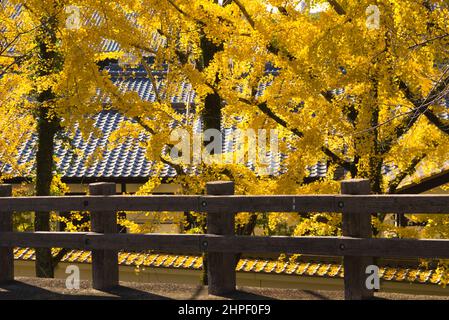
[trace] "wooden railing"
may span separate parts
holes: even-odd
[[[208,253],[207,266],[209,282],[209,294],[222,294],[234,291],[236,286],[235,259],[237,253],[296,253],[329,256],[344,256],[345,299],[366,299],[373,296],[373,291],[366,289],[366,267],[374,262],[372,257],[449,258],[449,240],[439,239],[432,240],[371,238],[371,213],[427,213],[438,214],[449,213],[449,195],[370,195],[369,181],[365,180],[342,181],[342,195],[292,195],[242,196],[234,195],[234,184],[230,182],[213,182],[207,184],[207,196],[168,195],[164,196],[115,196],[115,183],[98,183],[90,185],[89,196],[39,197],[11,197],[11,185],[0,185],[0,282],[14,280],[12,247],[56,247],[92,250],[92,287],[101,290],[117,285],[119,279],[117,250],[155,250],[163,252]],[[236,212],[323,212],[342,213],[343,237],[286,237],[234,236],[234,217]],[[194,211],[207,213],[207,234],[198,235],[176,234],[117,234],[116,211]],[[91,211],[91,232],[12,232],[12,213],[27,211],[51,211]]]

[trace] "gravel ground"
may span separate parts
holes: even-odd
[[[272,299],[313,300],[341,300],[345,297],[342,291],[315,291],[284,289],[261,288],[239,287],[237,293],[227,296],[209,296],[207,293],[207,287],[174,284],[148,283],[121,283],[121,286],[106,292],[90,289],[90,281],[82,281],[79,290],[70,290],[66,289],[64,280],[27,278],[16,278],[15,282],[0,286],[0,300],[18,299],[29,300],[74,300],[94,300],[127,299],[152,300],[165,300],[169,299],[182,300],[211,300],[222,299],[255,300]],[[376,299],[401,300],[449,300],[449,296],[434,296],[412,295],[388,293],[376,293]]]

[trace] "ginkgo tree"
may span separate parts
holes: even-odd
[[[0,2],[1,9],[0,34],[0,92],[2,99],[0,106],[2,142],[2,164],[14,165],[13,156],[14,152],[33,131],[37,138],[35,165],[35,194],[41,196],[50,195],[54,174],[54,151],[56,139],[70,140],[67,134],[76,123],[82,128],[91,128],[93,123],[93,115],[102,110],[102,101],[98,99],[99,91],[107,92],[108,88],[105,83],[109,76],[101,67],[101,62],[117,53],[103,51],[105,40],[117,37],[117,29],[129,30],[130,22],[128,12],[118,6],[115,2],[67,1],[52,0],[46,1],[29,0],[19,1],[9,0]],[[53,277],[53,267],[51,249],[36,249],[36,275],[43,277]],[[50,212],[36,212],[34,222],[35,230],[46,231],[50,229]],[[9,174],[17,174],[17,171],[8,170]],[[87,136],[90,130],[82,130]],[[126,33],[121,32],[121,36],[126,38]]]
[[[449,12],[445,1],[426,1],[412,4],[406,1],[378,1],[374,4],[368,1],[226,1],[222,2],[206,1],[145,1],[134,8],[145,33],[153,32],[165,40],[165,45],[152,52],[156,57],[153,70],[167,61],[171,69],[167,79],[175,92],[179,82],[189,80],[196,93],[196,115],[204,117],[205,128],[223,126],[219,119],[230,119],[234,116],[242,116],[241,127],[278,129],[283,137],[280,149],[289,156],[283,163],[288,173],[273,177],[256,177],[241,165],[215,165],[203,170],[201,178],[181,176],[176,179],[198,193],[208,179],[229,178],[239,182],[237,189],[239,193],[275,193],[338,192],[338,186],[333,179],[335,169],[344,168],[347,177],[371,179],[373,193],[395,193],[408,178],[418,184],[422,178],[438,171],[447,159],[447,122],[444,117],[448,75],[446,66],[448,33],[446,21]],[[338,222],[332,216],[319,214],[300,220],[295,231],[296,235],[339,233]],[[180,116],[173,111],[170,116],[154,117],[148,122],[137,125],[160,135],[148,145],[169,143],[168,131],[155,130],[164,118],[170,121]],[[319,161],[327,161],[328,175],[319,182],[307,183],[308,167]],[[136,103],[142,113],[154,114],[151,108],[163,106],[164,112],[171,110],[169,100],[161,100],[145,107]],[[133,48],[129,41],[122,46],[131,51],[145,51],[146,41]],[[279,214],[272,214],[273,225],[283,220]],[[276,68],[276,73],[266,73],[267,62]],[[262,84],[269,84],[261,95],[259,88]],[[389,175],[385,174],[386,168],[393,169]],[[154,182],[150,182],[148,190],[154,188]],[[418,167],[423,174],[414,174]],[[376,227],[379,232],[382,228],[376,221]],[[139,28],[132,35],[140,35]]]
[[[130,2],[127,7],[136,14],[137,27],[121,44],[123,50],[139,55],[145,52],[155,55],[155,62],[146,68],[152,71],[167,63],[170,69],[165,80],[169,84],[156,103],[139,104],[137,93],[123,112],[137,106],[131,114],[151,114],[151,118],[143,119],[135,128],[143,127],[158,138],[149,139],[149,149],[159,152],[160,146],[169,143],[169,130],[161,129],[160,123],[182,119],[170,106],[170,92],[177,92],[180,81],[188,81],[195,91],[196,115],[204,117],[205,129],[223,127],[223,122],[235,116],[241,116],[240,127],[278,129],[282,138],[280,149],[289,156],[283,163],[288,173],[272,178],[270,191],[284,193],[317,191],[316,184],[303,184],[308,174],[307,167],[319,161],[327,161],[329,175],[320,183],[319,192],[335,191],[334,170],[342,167],[350,178],[369,178],[374,193],[395,193],[407,177],[412,176],[417,167],[429,174],[440,168],[447,158],[448,126],[441,114],[445,112],[445,100],[449,75],[447,71],[448,5],[446,1],[424,1],[413,3],[406,1],[273,1],[248,0],[228,1],[149,1]],[[148,34],[156,34],[165,41],[157,50],[150,49],[152,38]],[[241,166],[218,166],[215,174],[244,170]],[[276,72],[266,72],[267,62],[275,68]],[[391,175],[384,175],[385,167],[393,168]],[[262,93],[259,88],[268,83]]]
[[[289,157],[283,161],[288,173],[265,181],[263,191],[280,193],[333,192],[338,190],[333,178],[335,169],[342,167],[350,178],[369,178],[373,193],[395,193],[408,178],[418,184],[423,177],[439,172],[448,157],[449,122],[445,118],[449,79],[448,67],[448,1],[283,1],[236,0],[232,1],[171,1],[141,1],[135,9],[146,33],[151,30],[166,40],[166,45],[155,52],[156,64],[169,62],[171,82],[189,80],[196,93],[197,114],[203,117],[207,128],[222,126],[219,119],[237,116],[244,118],[239,125],[252,128],[279,129],[284,143],[280,147]],[[339,233],[338,220],[332,216],[319,214],[299,219],[294,235]],[[241,165],[229,166],[218,165],[213,168],[204,169],[202,179],[226,176],[239,182],[250,176]],[[319,183],[306,183],[307,166],[326,160],[329,169],[327,177]],[[427,223],[427,234],[444,236],[445,217],[440,217],[437,223]],[[240,184],[240,192],[257,192],[254,184]],[[196,178],[180,176],[179,181],[194,181],[195,186],[202,185]],[[277,73],[266,73],[267,62],[276,67]],[[374,222],[378,232],[383,230],[382,217]],[[395,229],[396,234],[407,236],[411,232]],[[284,220],[279,215],[272,214],[274,223]],[[262,84],[269,84],[261,95],[259,88]],[[260,188],[264,179],[255,177]],[[385,174],[385,168],[392,168],[392,174]],[[169,106],[167,102],[158,101],[159,105]],[[415,175],[417,168],[424,174]]]

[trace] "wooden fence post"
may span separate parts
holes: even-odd
[[[0,247],[0,283],[5,283],[14,280],[14,262],[13,247]],[[12,212],[0,212],[0,232],[12,232],[13,230]],[[8,184],[0,184],[0,197],[8,197],[12,196],[12,185]]]
[[[236,254],[232,253],[226,253],[208,252],[207,259],[208,289],[208,294],[219,295],[235,292],[236,288],[236,275],[235,271],[236,265]],[[212,212],[208,211],[207,220],[207,234],[224,235],[235,235],[235,213],[233,212],[219,210]],[[217,181],[219,182],[209,182],[206,186],[207,195],[234,195],[234,182]]]
[[[373,257],[368,257],[344,256],[344,276],[345,300],[356,300],[369,299],[373,297],[373,290],[369,290],[366,286],[366,279],[368,275],[366,273],[366,267],[373,264]],[[343,203],[337,204],[343,208],[343,213],[342,228],[343,236],[362,238],[372,238],[371,215],[352,211],[351,208],[345,208]],[[350,180],[341,182],[341,193],[352,195],[365,195],[371,192],[369,180]]]
[[[93,281],[92,285],[94,289],[103,290],[117,286],[119,282],[118,251],[114,250],[92,250],[92,275]],[[117,217],[115,211],[103,211],[99,212],[91,212],[91,228],[92,232],[103,233],[117,233]],[[89,185],[89,192],[91,196],[100,195],[116,195],[116,187],[115,183],[94,183]]]

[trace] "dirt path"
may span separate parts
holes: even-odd
[[[65,288],[64,280],[28,278],[16,278],[15,282],[5,285],[0,286],[0,300],[11,299],[40,299],[50,300],[85,299],[89,300],[120,299],[167,300],[168,299],[206,300],[227,299],[257,300],[262,299],[283,299],[306,300],[341,300],[344,296],[342,291],[313,291],[286,289],[256,288],[244,287],[240,287],[238,292],[232,295],[224,297],[212,296],[207,295],[207,287],[174,284],[148,283],[121,283],[121,286],[107,292],[91,289],[89,281],[82,281],[79,290],[69,290]],[[432,299],[445,300],[449,300],[449,297],[443,296],[425,296],[385,293],[377,293],[376,298],[381,299],[406,300],[418,299],[423,300]]]

